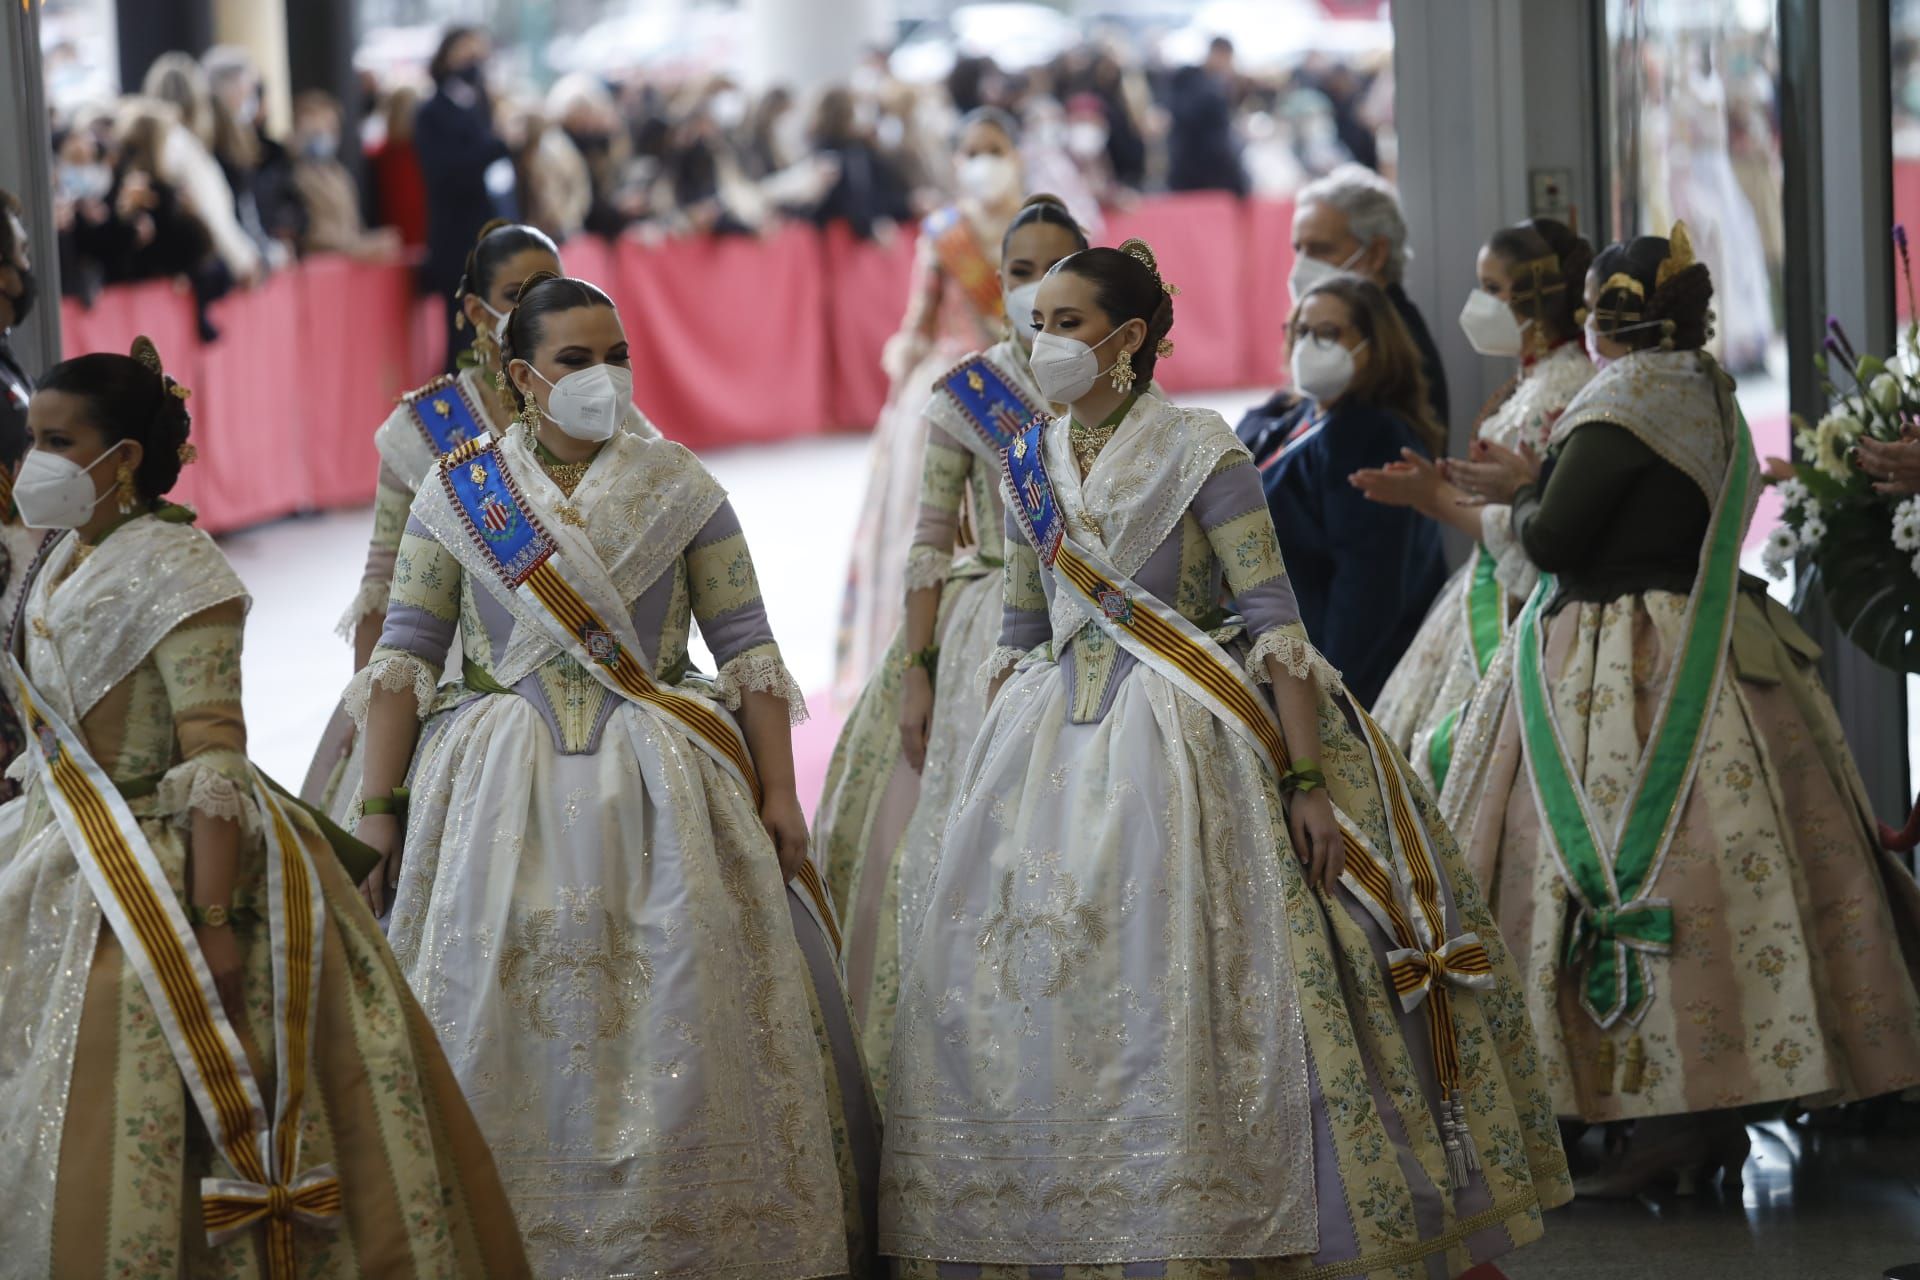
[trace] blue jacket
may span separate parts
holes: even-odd
[[[1287,437],[1318,411],[1312,402],[1283,393],[1245,416],[1236,431],[1257,462],[1289,577],[1311,640],[1343,675],[1351,692],[1370,707],[1414,636],[1447,576],[1440,528],[1411,510],[1372,503],[1347,482],[1352,472],[1396,460],[1405,446],[1427,452],[1411,425],[1390,411],[1364,406],[1340,406],[1289,446]]]

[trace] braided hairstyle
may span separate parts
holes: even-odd
[[[559,251],[554,241],[538,228],[496,217],[483,225],[464,261],[462,273],[455,291],[456,302],[470,294],[486,299],[490,297],[500,267],[514,255],[527,250],[540,250],[552,255],[558,262]]]
[[[133,343],[130,356],[104,352],[81,355],[55,365],[38,384],[39,392],[54,391],[74,396],[85,403],[85,419],[113,444],[130,440],[142,445],[142,458],[134,473],[134,485],[147,504],[156,502],[172,489],[191,454],[187,444],[191,426],[185,389],[164,373],[152,341],[142,336]]]
[[[524,360],[531,365],[550,318],[556,314],[582,307],[605,307],[611,309],[616,305],[606,293],[590,282],[537,271],[523,283],[501,339],[501,366],[504,371],[516,360]],[[517,412],[525,409],[527,397],[509,375],[505,383]]]
[[[1008,245],[1014,233],[1025,226],[1040,224],[1057,226],[1068,230],[1076,242],[1078,250],[1086,250],[1090,245],[1085,231],[1073,216],[1062,199],[1049,193],[1037,193],[1028,197],[1009,224],[1003,235],[1000,258],[1005,259]]]
[[[1171,353],[1171,343],[1166,341],[1174,320],[1171,288],[1164,284],[1150,248],[1142,240],[1130,239],[1119,248],[1093,247],[1071,255],[1056,264],[1052,271],[1072,273],[1094,284],[1096,304],[1117,327],[1137,318],[1145,323],[1147,336],[1132,358],[1132,366],[1141,382],[1151,381],[1159,356]]]
[[[1585,278],[1595,256],[1591,244],[1561,221],[1545,218],[1534,218],[1497,230],[1486,243],[1487,251],[1504,262],[1513,278],[1512,305],[1516,313],[1529,321],[1552,344],[1579,339],[1583,322]]]
[[[1591,273],[1600,281],[1594,318],[1596,332],[1637,351],[1656,348],[1687,351],[1702,349],[1711,336],[1713,284],[1706,264],[1695,260],[1676,269],[1668,262],[1675,250],[1672,240],[1644,235],[1629,242],[1611,244],[1596,257]],[[1666,278],[1661,280],[1663,266],[1667,267]]]

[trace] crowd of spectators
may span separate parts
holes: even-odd
[[[1313,57],[1280,75],[1242,74],[1229,43],[1217,40],[1202,64],[1168,69],[1109,45],[1088,44],[1039,67],[1010,72],[988,58],[959,57],[943,84],[916,85],[893,76],[885,51],[873,51],[846,82],[806,98],[779,87],[754,96],[729,76],[564,76],[543,93],[502,81],[485,30],[449,30],[422,79],[361,77],[361,127],[349,128],[340,104],[320,92],[296,97],[290,129],[279,135],[266,124],[260,74],[245,52],[231,47],[158,58],[138,90],[115,102],[62,113],[54,122],[56,212],[64,292],[86,297],[108,284],[167,276],[186,282],[203,304],[312,252],[417,256],[426,289],[450,291],[475,229],[493,215],[527,220],[559,239],[585,232],[606,236],[756,235],[788,219],[847,223],[858,237],[884,237],[952,196],[951,135],[958,117],[979,106],[1001,107],[1019,121],[1029,188],[1057,192],[1090,224],[1144,192],[1202,190],[1282,195],[1350,160],[1392,173],[1390,63]]]

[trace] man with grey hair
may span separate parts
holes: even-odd
[[[1343,270],[1369,278],[1384,289],[1420,351],[1432,408],[1440,424],[1450,424],[1447,385],[1439,354],[1422,316],[1402,288],[1401,281],[1407,254],[1407,227],[1395,188],[1375,172],[1350,163],[1304,187],[1298,194],[1292,228],[1293,267],[1288,281],[1295,300],[1320,279]]]

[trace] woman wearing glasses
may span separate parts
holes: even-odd
[[[1410,643],[1446,577],[1439,526],[1409,509],[1373,505],[1346,482],[1354,471],[1400,458],[1401,449],[1414,448],[1432,457],[1445,449],[1445,429],[1432,418],[1419,352],[1385,292],[1360,276],[1340,273],[1316,283],[1299,298],[1289,330],[1292,386],[1246,416],[1236,430],[1258,465],[1283,554],[1308,632],[1360,702],[1370,707]]]

